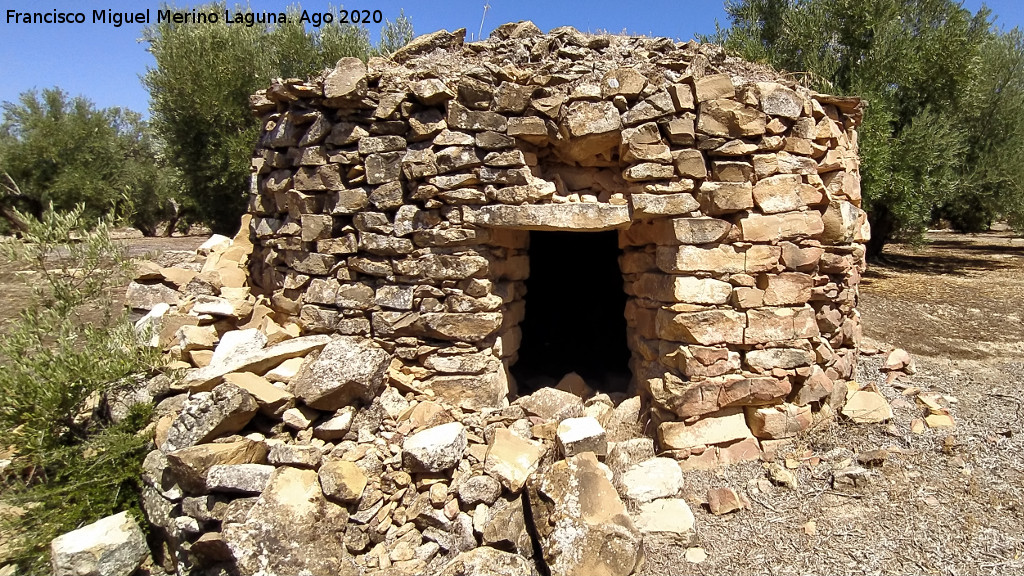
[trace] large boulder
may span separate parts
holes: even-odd
[[[242,576],[293,576],[297,574],[312,576],[357,576],[360,572],[343,546],[344,532],[348,517],[346,509],[325,499],[321,490],[316,471],[280,466],[274,472],[266,488],[241,522],[225,522],[222,532],[223,538],[235,559],[238,574]]]
[[[539,538],[543,556],[552,576],[627,576],[642,566],[644,560],[641,535],[634,525],[603,467],[593,453],[583,453],[558,462],[540,474],[533,477],[528,485],[532,523]]]
[[[128,516],[128,512],[121,512],[55,538],[51,543],[51,563],[54,576],[128,576],[135,572],[149,554],[145,536],[135,520]]]
[[[386,371],[393,356],[366,337],[338,337],[323,347],[318,357],[310,356],[292,381],[291,386],[293,394],[310,407],[326,411],[338,410],[356,400],[370,401],[381,391]]]

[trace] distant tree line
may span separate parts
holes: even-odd
[[[0,231],[24,230],[26,224],[16,216],[20,212],[39,218],[50,205],[62,212],[84,204],[86,217],[112,215],[148,234],[169,233],[175,224],[204,223],[219,232],[233,232],[245,207],[251,156],[259,131],[259,121],[250,114],[248,96],[278,77],[306,77],[331,67],[343,56],[363,57],[394,52],[413,38],[412,22],[402,14],[382,26],[380,42],[374,44],[366,27],[334,22],[307,30],[299,21],[302,6],[289,7],[288,23],[263,26],[187,25],[163,22],[146,28],[143,39],[157,62],[142,78],[150,93],[150,118],[147,123],[135,112],[119,108],[100,109],[83,97],[73,97],[58,88],[23,93],[17,102],[4,102],[0,119]],[[217,3],[195,7],[199,10],[223,12],[227,4]],[[235,6],[235,12],[248,13],[250,8]]]
[[[801,73],[811,88],[827,93],[861,96],[869,103],[859,132],[864,205],[872,225],[871,255],[879,254],[885,243],[895,239],[919,239],[928,226],[944,220],[963,232],[986,230],[996,218],[1005,218],[1018,228],[1024,223],[1024,34],[1018,29],[1000,30],[986,7],[973,14],[954,0],[727,0],[726,9],[732,25],[712,38],[746,59],[768,63],[777,68]]]

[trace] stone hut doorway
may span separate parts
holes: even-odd
[[[522,337],[517,360],[509,369],[519,385],[518,394],[527,394],[546,386],[555,386],[564,375],[575,371],[595,392],[626,392],[631,376],[629,365],[630,353],[627,343],[627,326],[624,314],[627,300],[619,264],[618,232],[614,230],[582,232],[571,230],[536,230],[529,232],[529,276],[526,280],[525,315],[520,325]]]

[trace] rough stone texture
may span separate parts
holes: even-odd
[[[537,468],[539,462],[546,452],[544,445],[538,442],[522,438],[513,434],[506,429],[499,429],[495,431],[494,437],[487,450],[484,462],[484,469],[488,474],[501,482],[505,488],[515,493],[522,489],[529,477]]]
[[[554,463],[543,475],[532,480],[529,487],[532,521],[539,538],[544,559],[552,574],[567,575],[597,574],[627,576],[644,561],[640,533],[635,527],[617,493],[593,454],[585,453]]]
[[[695,518],[688,504],[683,499],[665,498],[641,504],[632,517],[637,528],[644,536],[649,545],[656,545],[662,542],[672,546],[686,547],[696,542]]]
[[[144,534],[136,522],[124,511],[55,538],[51,543],[51,564],[54,576],[131,576],[150,553]]]
[[[389,58],[345,59],[316,79],[278,79],[250,101],[263,129],[256,152],[247,215],[236,238],[217,238],[199,251],[143,267],[132,291],[151,308],[149,341],[177,368],[197,367],[153,396],[187,392],[162,400],[155,429],[158,447],[177,450],[147,458],[145,509],[174,554],[200,571],[221,560],[237,573],[349,573],[351,553],[366,574],[436,574],[459,554],[485,544],[503,552],[470,553],[449,567],[456,573],[519,569],[534,550],[526,525],[536,523],[552,573],[613,574],[636,569],[642,532],[647,547],[691,545],[693,517],[678,496],[680,473],[760,458],[760,441],[787,437],[834,413],[860,420],[875,391],[849,389],[856,367],[861,322],[856,307],[869,231],[862,211],[858,154],[859,101],[818,95],[766,69],[723,58],[717,48],[660,39],[592,36],[565,27],[546,34],[524,21],[499,27],[485,41],[464,45],[465,30],[424,35]],[[633,398],[609,392],[612,382],[553,374],[515,383],[525,318],[534,322],[536,292],[529,293],[532,230],[611,231],[618,236]],[[260,497],[209,491],[243,485],[217,476],[252,465],[276,468]],[[241,391],[221,409],[213,400],[223,381]],[[614,487],[629,499],[638,531],[632,528]],[[567,260],[591,258],[586,247],[557,255]],[[528,482],[534,497],[526,508],[519,493]],[[517,385],[539,391],[517,400]],[[583,420],[593,432],[572,436]],[[597,459],[613,441],[605,466]]]
[[[402,446],[404,463],[413,470],[431,472],[441,472],[454,466],[460,461],[467,446],[467,441],[465,428],[461,423],[453,422],[424,430],[407,438]]]
[[[251,372],[259,374],[290,358],[304,356],[311,351],[322,348],[331,340],[329,336],[323,335],[314,335],[289,340],[266,348],[247,356],[233,357],[223,364],[213,365],[193,371],[185,376],[185,384],[195,389],[199,389],[221,381],[224,375],[235,372]]]
[[[226,465],[215,465],[210,468],[207,474],[206,484],[208,489],[215,492],[225,492],[255,495],[261,493],[266,487],[275,468],[271,465],[259,464],[230,464]]]
[[[556,437],[559,449],[563,456],[568,457],[585,452],[591,452],[598,456],[605,456],[607,452],[606,432],[597,419],[587,416],[580,418],[568,418],[559,423],[556,433]]]
[[[683,449],[692,447],[724,443],[748,437],[752,434],[746,423],[742,409],[733,408],[721,411],[710,417],[704,418],[689,425],[679,422],[665,422],[658,429],[659,440],[664,447],[672,449]]]
[[[440,572],[440,576],[530,576],[533,572],[532,566],[528,560],[519,555],[501,551],[491,547],[483,546],[466,552],[462,552],[455,558]]]
[[[339,337],[328,343],[315,360],[306,362],[290,384],[294,395],[310,407],[322,410],[336,410],[356,400],[370,401],[381,389],[385,372],[391,360],[391,355],[368,340],[360,337]]]
[[[215,387],[212,392],[202,392],[192,395],[185,403],[181,412],[174,420],[161,447],[165,451],[171,451],[207,442],[221,435],[239,431],[253,418],[259,406],[256,401],[248,392],[228,382]]]
[[[346,509],[325,500],[315,471],[286,467],[275,469],[266,489],[244,515],[224,524],[222,534],[242,574],[260,574],[268,576],[290,576],[303,573],[315,576],[355,576],[360,573],[342,544],[342,535],[347,518]]]
[[[334,460],[327,462],[321,466],[318,472],[320,484],[326,497],[345,503],[358,501],[367,485],[368,479],[364,471],[355,464],[347,461]]]
[[[183,488],[192,492],[201,493],[206,491],[208,473],[211,468],[218,465],[261,464],[266,462],[268,451],[265,444],[246,439],[233,442],[220,442],[193,446],[173,451],[166,454],[168,469],[177,483]]]
[[[620,491],[626,499],[638,502],[646,502],[657,499],[675,496],[683,486],[682,472],[677,462],[670,458],[653,458],[634,465],[625,470],[619,478]]]
[[[582,399],[574,394],[554,388],[547,387],[539,390],[528,396],[523,397],[517,400],[517,404],[521,406],[528,414],[536,416],[545,420],[552,420],[559,422],[567,418],[576,418],[584,416],[584,407]]]

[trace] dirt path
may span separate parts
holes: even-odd
[[[1024,284],[1024,239],[1007,232],[972,235],[939,232],[929,234],[929,244],[917,250],[905,245],[894,245],[886,248],[884,261],[870,266],[862,281],[860,310],[863,316],[864,335],[879,342],[899,345],[912,353],[956,359],[987,359],[1003,357],[1019,357],[1024,351],[1024,313],[1020,298]]]

